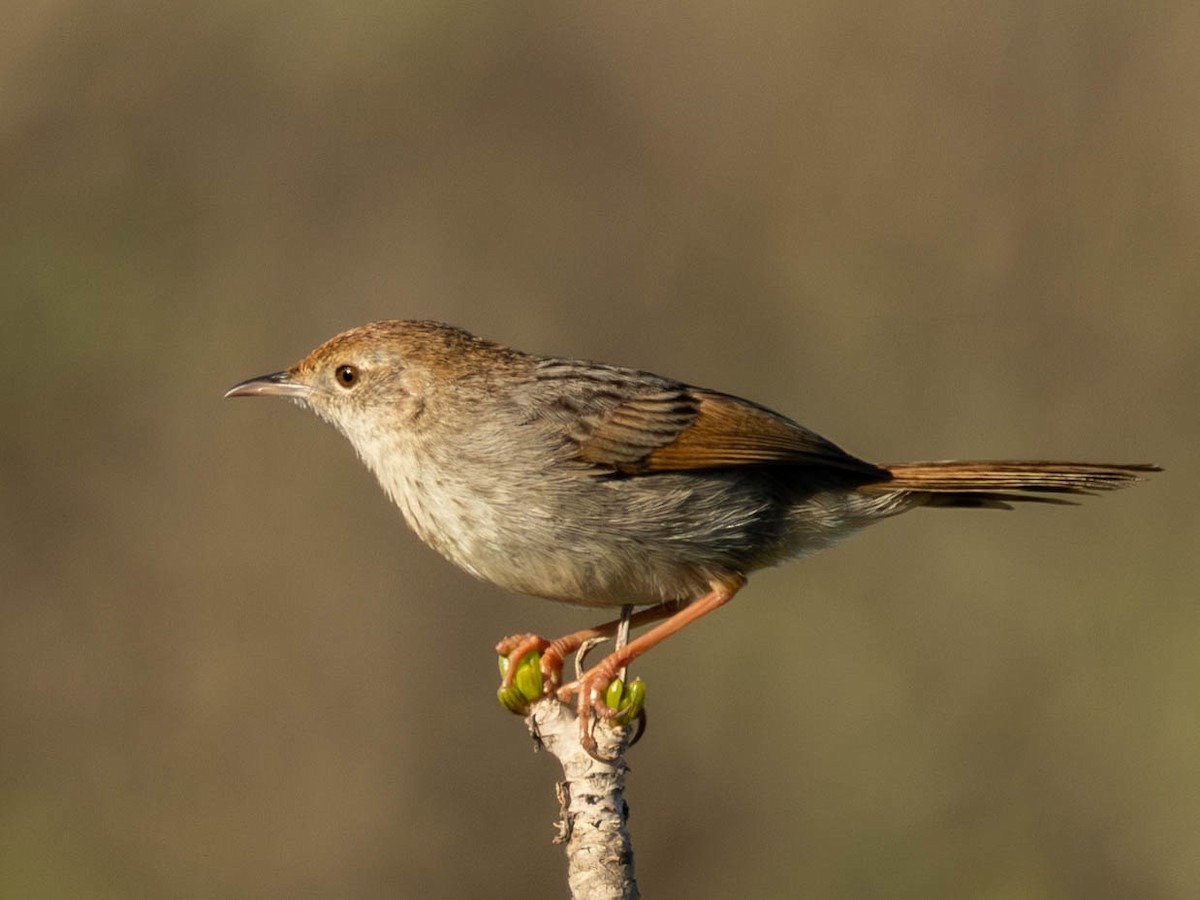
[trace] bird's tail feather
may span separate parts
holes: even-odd
[[[1010,508],[1011,502],[1036,502],[1071,505],[1074,501],[1056,495],[1083,495],[1126,487],[1142,480],[1140,476],[1162,470],[1151,464],[1104,464],[1046,461],[927,461],[885,466],[892,479],[863,485],[860,491],[909,491],[921,495],[927,506]]]

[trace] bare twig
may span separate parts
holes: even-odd
[[[525,720],[536,740],[558,759],[563,768],[564,780],[557,785],[562,811],[557,842],[565,844],[568,863],[568,882],[573,900],[636,900],[640,895],[635,881],[632,844],[627,829],[628,808],[623,795],[626,767],[623,754],[630,740],[630,727],[615,728],[603,723],[596,728],[597,753],[611,761],[604,762],[590,756],[580,744],[578,718],[572,706],[550,696],[536,702]]]

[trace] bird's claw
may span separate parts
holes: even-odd
[[[501,704],[518,715],[527,715],[529,704],[555,690],[562,681],[562,672],[565,656],[564,648],[559,641],[548,641],[539,635],[528,633],[507,637],[496,646],[496,651],[499,656],[502,681],[498,694]],[[518,692],[511,691],[517,678],[523,679],[524,683]],[[531,665],[528,661],[532,655],[536,659]],[[536,692],[533,685],[534,680],[538,685]]]
[[[627,685],[603,662],[573,682],[558,689],[557,696],[561,702],[568,702],[574,694],[579,721],[581,745],[590,756],[601,762],[611,762],[615,760],[599,754],[594,732],[600,721],[612,722],[615,727],[622,727],[637,721],[638,727],[634,740],[640,739],[645,727],[645,702],[646,690],[644,682],[639,677]]]
[[[578,671],[587,652],[604,639],[603,635],[577,633],[551,642],[533,633],[508,636],[496,646],[502,679],[496,696],[503,707],[518,715],[528,715],[532,704],[545,695],[554,695],[561,703],[570,703],[574,698],[579,722],[581,746],[595,759],[605,762],[613,761],[598,754],[594,730],[599,721],[609,721],[617,728],[637,722],[638,728],[631,744],[640,738],[645,726],[645,685],[639,678],[628,684],[623,681],[623,661],[615,653],[603,659],[591,669],[577,674],[576,680],[562,684],[562,672],[566,655],[578,651],[576,662]]]

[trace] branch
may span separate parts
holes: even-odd
[[[565,779],[556,786],[562,814],[555,843],[565,843],[568,865],[568,882],[573,900],[636,900],[640,897],[634,876],[632,843],[626,827],[628,811],[623,795],[626,766],[623,758],[633,729],[602,724],[596,726],[597,753],[612,760],[604,763],[589,755],[580,744],[578,719],[574,708],[550,696],[535,702],[525,720],[535,741],[558,759],[563,769]]]

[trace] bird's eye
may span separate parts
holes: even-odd
[[[345,388],[350,388],[355,386],[359,379],[359,373],[357,368],[351,365],[340,365],[335,372],[335,377],[338,384]]]

